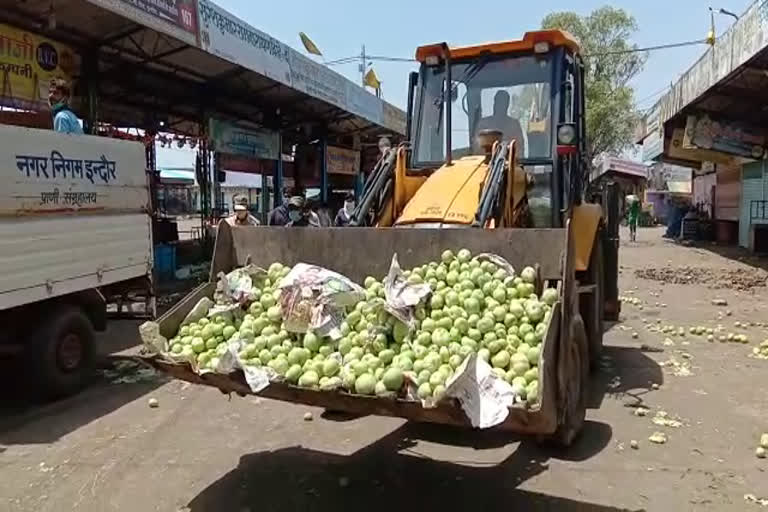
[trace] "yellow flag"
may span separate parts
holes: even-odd
[[[707,35],[706,42],[710,45],[714,45],[716,41],[716,34],[714,18],[714,12],[711,7],[710,10],[711,20],[710,29]]]
[[[366,85],[371,87],[377,90],[381,88],[381,82],[378,78],[373,68],[371,68],[365,75],[364,79]]]
[[[303,45],[308,53],[320,56],[322,56],[322,53],[312,40],[303,32],[299,32],[299,36],[301,40]]]

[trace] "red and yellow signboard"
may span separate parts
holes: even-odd
[[[72,49],[67,46],[26,31],[0,23],[0,104],[14,108],[36,110],[47,108],[49,82],[53,78],[62,78],[70,82],[76,70],[77,64],[76,57]]]

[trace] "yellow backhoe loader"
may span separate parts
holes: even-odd
[[[505,258],[516,268],[537,263],[541,277],[560,290],[541,352],[541,402],[531,409],[512,408],[501,429],[555,440],[568,446],[579,432],[584,422],[590,363],[600,359],[604,319],[617,316],[617,194],[609,188],[602,205],[584,201],[585,178],[587,174],[584,87],[584,67],[578,43],[566,33],[555,30],[527,32],[521,40],[456,48],[443,43],[419,47],[415,55],[421,68],[409,78],[407,142],[386,152],[368,177],[350,228],[287,229],[266,227],[232,228],[223,222],[219,227],[211,272],[211,282],[193,293],[160,320],[161,333],[171,336],[199,298],[213,292],[218,272],[226,272],[248,261],[265,267],[276,260],[288,265],[303,262],[325,266],[361,283],[366,275],[385,276],[395,252],[404,269],[437,259],[444,249],[465,247],[474,252],[493,252]],[[467,425],[467,417],[453,404],[442,404],[434,409],[423,408],[418,402],[373,399],[345,393],[303,389],[277,381],[258,393],[263,396],[354,413],[391,415],[418,421]],[[182,378],[240,393],[250,392],[242,376],[192,375],[188,368],[155,361],[156,366]]]

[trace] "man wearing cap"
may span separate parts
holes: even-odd
[[[54,131],[64,133],[79,135],[83,134],[82,128],[76,116],[69,107],[71,92],[69,85],[65,80],[58,78],[53,78],[50,83],[48,100],[53,117],[53,121]]]
[[[355,207],[355,200],[353,192],[348,192],[345,196],[344,205],[337,213],[334,222],[334,226],[339,227],[344,227],[348,226],[353,212]]]
[[[248,200],[244,197],[240,197],[235,200],[233,210],[234,208],[234,214],[226,218],[226,221],[232,226],[256,226],[260,225],[260,221],[250,214],[248,210]]]
[[[317,227],[318,225],[313,222],[310,217],[310,211],[307,207],[306,202],[302,196],[292,196],[288,202],[287,206],[289,221],[285,226],[288,227]]]

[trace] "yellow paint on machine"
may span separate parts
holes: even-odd
[[[436,171],[430,175],[405,206],[402,213],[398,219],[397,225],[430,222],[470,225],[473,221],[478,208],[482,186],[488,171],[488,167],[483,156],[468,156],[454,161],[450,166],[444,165]]]
[[[576,271],[583,271],[587,270],[590,260],[592,250],[595,245],[595,236],[602,218],[602,209],[599,204],[584,203],[573,207],[571,226],[574,234],[574,267]]]

